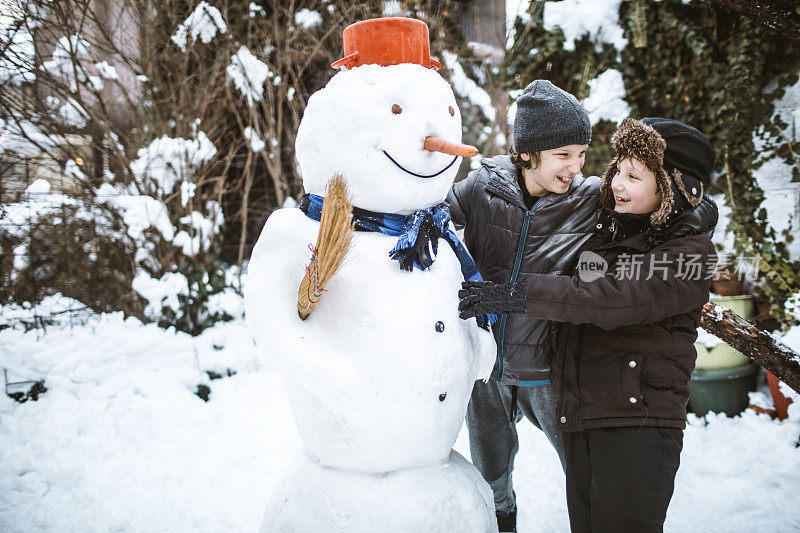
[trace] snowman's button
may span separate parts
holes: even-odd
[[[441,393],[439,396],[439,401],[444,401],[446,397],[447,393],[445,392],[446,393]]]
[[[435,330],[440,333],[444,331],[445,327],[444,323],[441,321],[437,321],[435,325]]]

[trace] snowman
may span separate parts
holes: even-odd
[[[473,319],[465,321],[458,318],[458,289],[465,278],[476,279],[477,270],[453,231],[443,202],[454,179],[461,156],[469,148],[461,144],[461,118],[451,88],[435,70],[440,65],[430,58],[427,26],[421,21],[399,17],[362,21],[344,29],[345,57],[331,66],[344,68],[309,100],[297,134],[296,153],[307,194],[299,208],[278,209],[268,218],[251,256],[245,292],[247,324],[258,344],[279,360],[295,421],[304,445],[267,505],[260,531],[496,531],[491,490],[474,467],[452,448],[463,422],[474,381],[490,376],[496,352],[493,336]],[[298,290],[320,227],[316,213],[334,174],[342,174],[350,192],[356,226],[347,256],[320,296],[319,304],[305,321],[298,316]]]

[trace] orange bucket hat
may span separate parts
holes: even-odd
[[[331,64],[332,68],[352,68],[367,64],[375,64],[385,66],[407,63],[413,63],[438,70],[442,65],[430,57],[429,31],[427,25],[421,20],[402,17],[385,17],[361,21],[347,26],[343,31],[344,51],[345,57]]]

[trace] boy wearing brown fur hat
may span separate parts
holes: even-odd
[[[467,283],[460,293],[462,317],[483,313],[514,312],[555,321],[553,332],[555,355],[550,372],[558,400],[559,427],[564,431],[568,505],[572,532],[661,532],[679,463],[689,393],[688,384],[696,357],[694,344],[702,306],[707,302],[715,257],[711,236],[717,221],[717,207],[703,194],[714,165],[714,148],[697,129],[675,120],[648,118],[624,121],[612,139],[616,155],[605,171],[601,188],[601,211],[596,233],[586,245],[572,277],[534,274],[515,284]]]

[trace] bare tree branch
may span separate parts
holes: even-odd
[[[761,366],[771,372],[794,390],[800,394],[800,355],[767,332],[761,330],[729,309],[712,303],[707,303],[703,309],[701,319],[701,326],[708,331],[748,357]]]

